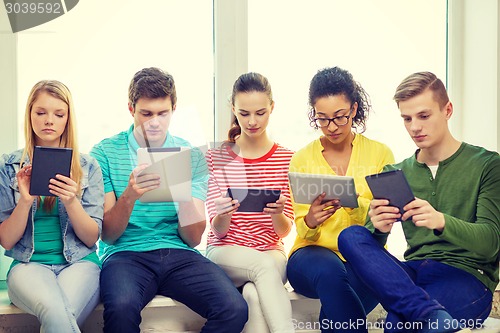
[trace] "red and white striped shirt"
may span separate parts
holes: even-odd
[[[283,240],[277,235],[273,227],[271,215],[262,213],[248,212],[233,212],[229,230],[226,235],[219,235],[212,225],[212,221],[216,214],[214,200],[225,195],[229,187],[242,188],[279,189],[287,199],[283,213],[293,221],[294,214],[290,196],[288,177],[289,165],[293,152],[275,143],[269,152],[257,159],[249,159],[238,156],[228,144],[216,149],[210,149],[207,153],[207,162],[210,176],[208,194],[206,203],[210,221],[212,227],[208,235],[208,246],[237,245],[249,247],[259,250],[283,250]]]

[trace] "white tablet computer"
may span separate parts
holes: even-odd
[[[349,176],[341,176],[318,174],[313,174],[289,172],[289,181],[295,203],[310,204],[323,192],[327,193],[324,201],[339,199],[342,207],[357,208],[358,206],[357,195],[355,187],[354,178]]]
[[[187,147],[170,147],[168,148],[139,148],[137,152],[138,160],[138,164],[150,164],[147,168],[142,171],[142,173],[151,173],[160,175],[160,185],[157,189],[144,193],[139,200],[142,202],[181,202],[190,201],[192,197],[191,188],[191,181],[192,177],[191,170],[191,149]]]

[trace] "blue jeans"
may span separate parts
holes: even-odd
[[[367,315],[378,303],[370,292],[358,279],[352,270],[349,263],[342,262],[336,253],[326,248],[318,246],[307,246],[294,252],[289,259],[287,267],[287,275],[290,283],[297,292],[309,298],[319,298],[321,303],[320,324],[322,333],[333,332],[368,332],[363,322]],[[350,323],[356,322],[357,318],[362,325],[349,326]]]
[[[59,333],[80,332],[79,327],[93,310],[99,301],[99,279],[100,267],[89,261],[81,260],[75,263],[63,265],[45,265],[34,262],[16,264],[11,270],[7,279],[8,293],[12,303],[27,312],[36,316],[41,324],[42,332]]]
[[[433,310],[444,309],[454,318],[468,326],[478,326],[489,316],[492,302],[492,292],[474,276],[462,270],[434,260],[424,260],[401,262],[394,257],[377,242],[368,229],[360,226],[353,226],[344,230],[339,237],[339,248],[342,254],[349,262],[361,281],[366,284],[388,312],[386,332],[410,332],[415,330],[404,330],[399,323],[413,323],[421,321]]]
[[[201,332],[226,333],[241,332],[247,320],[248,312],[246,302],[224,272],[217,265],[198,253],[188,250],[166,248],[147,252],[136,252],[126,251],[113,254],[104,262],[101,275],[101,298],[104,305],[104,332],[122,333],[127,332],[140,332],[141,311],[157,294],[169,297],[181,302],[207,320]]]

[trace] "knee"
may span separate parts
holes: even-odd
[[[142,308],[138,301],[139,297],[129,297],[129,295],[123,294],[114,295],[106,294],[108,295],[101,294],[102,301],[104,306],[105,317],[108,317],[128,319],[140,315]]]
[[[367,240],[367,239],[372,238],[371,232],[366,228],[362,226],[357,225],[353,225],[343,230],[340,234],[338,238],[338,247],[343,256],[353,250],[359,247],[359,245]]]
[[[219,313],[222,315],[227,326],[232,328],[231,332],[232,331],[238,332],[242,331],[244,326],[248,319],[248,307],[247,303],[240,293],[238,293],[240,297],[236,298],[229,298],[223,307],[221,308]]]
[[[257,290],[255,284],[251,282],[248,282],[243,286],[242,295],[249,307],[253,304],[257,304],[260,302]]]
[[[260,258],[257,262],[252,263],[252,272],[253,272],[255,276],[253,277],[256,279],[260,276],[274,274],[272,275],[280,276],[279,278],[281,279],[280,272],[279,274],[279,269],[274,259],[270,256],[266,254],[262,254]]]

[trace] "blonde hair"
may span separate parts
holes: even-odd
[[[54,80],[43,80],[35,84],[30,93],[26,105],[24,130],[25,136],[25,145],[21,160],[21,167],[27,155],[31,163],[33,156],[33,152],[36,141],[36,135],[33,129],[31,118],[31,111],[34,104],[40,94],[44,92],[59,100],[63,101],[68,107],[68,116],[65,129],[60,138],[59,147],[68,148],[72,148],[71,178],[78,184],[78,192],[80,196],[80,181],[83,174],[81,166],[77,142],[77,137],[73,102],[71,93],[67,87],[61,82]],[[54,207],[55,201],[55,197],[49,197],[44,200],[43,210],[49,211]]]
[[[399,108],[399,103],[407,100],[423,93],[428,89],[433,92],[433,97],[441,109],[443,109],[449,101],[449,98],[444,83],[434,74],[430,72],[418,72],[410,75],[401,82],[397,88],[393,98]]]

